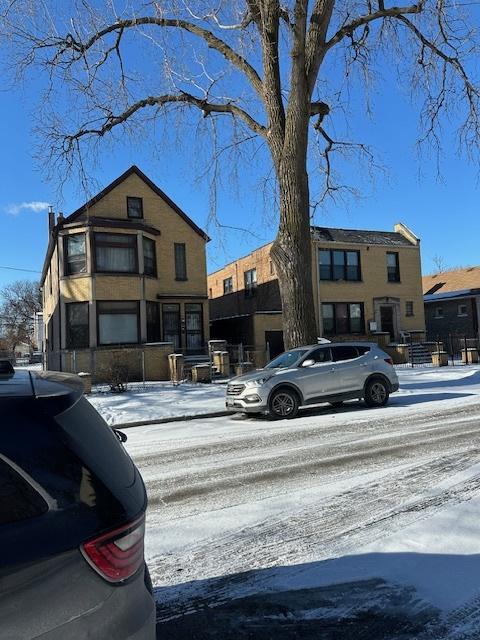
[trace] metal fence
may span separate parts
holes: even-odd
[[[416,341],[410,336],[405,336],[405,344],[401,345],[395,345],[395,349],[398,351],[399,347],[403,347],[402,352],[404,356],[404,362],[399,363],[395,366],[413,368],[417,367],[452,366],[463,366],[471,364],[475,364],[479,363],[480,342],[479,338],[458,334],[451,333],[444,335],[429,335],[425,341]]]

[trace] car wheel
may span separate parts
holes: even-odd
[[[269,406],[269,414],[273,419],[289,418],[293,418],[298,414],[299,404],[299,399],[297,394],[293,391],[289,389],[279,389],[272,394]]]
[[[333,402],[328,403],[334,408],[338,408],[342,406],[343,405],[343,401],[337,401]]]
[[[386,382],[378,378],[368,382],[365,392],[365,403],[370,407],[379,407],[384,406],[387,404],[389,397],[389,389]]]

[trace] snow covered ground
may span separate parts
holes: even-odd
[[[110,425],[184,416],[191,416],[225,410],[225,394],[226,384],[203,384],[183,383],[175,387],[171,382],[148,382],[144,385],[139,383],[130,384],[126,393],[120,394],[112,394],[103,387],[101,391],[96,390],[87,397]]]
[[[107,392],[105,386],[103,391],[97,391],[88,397],[92,403],[103,416],[110,425],[167,418],[172,417],[197,415],[225,410],[225,384],[216,384],[210,385],[186,383],[174,387],[170,382],[155,382],[144,385],[138,383],[130,384],[127,393],[117,395]],[[391,403],[396,407],[405,407],[422,403],[428,403],[434,400],[450,400],[454,403],[460,396],[465,397],[471,394],[480,394],[480,381],[472,377],[479,368],[472,366],[457,366],[439,369],[433,368],[418,368],[414,369],[398,368],[397,372],[400,380],[401,390],[392,396]]]
[[[339,409],[311,408],[295,420],[275,421],[226,417],[129,429],[127,447],[143,474],[150,498],[147,526],[147,557],[156,589],[160,635],[174,639],[313,638],[329,639],[423,638],[480,639],[480,368],[470,367],[400,370],[402,393],[394,394],[388,407],[373,411],[354,401]]]

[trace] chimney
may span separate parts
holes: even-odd
[[[49,235],[51,236],[52,235],[55,224],[55,215],[53,211],[53,208],[50,204],[49,208],[48,213]]]

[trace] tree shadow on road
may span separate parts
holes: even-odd
[[[154,589],[157,602],[157,637],[172,640],[459,640],[474,640],[480,638],[480,556],[397,553],[388,554],[371,553],[294,566],[259,570]],[[442,613],[439,604],[447,613]]]

